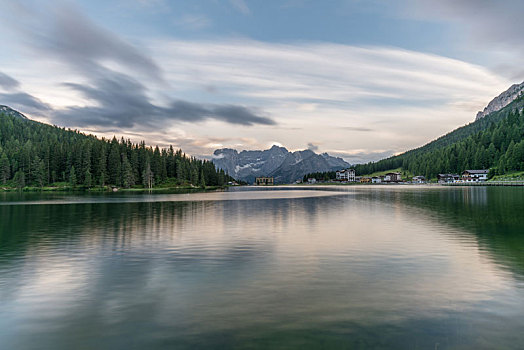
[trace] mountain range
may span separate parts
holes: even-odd
[[[291,152],[283,147],[274,146],[270,149],[262,151],[244,151],[238,152],[232,149],[219,149],[214,152],[212,161],[219,168],[223,169],[235,178],[251,183],[259,176],[273,176],[276,183],[291,183],[308,173],[325,172],[346,168],[351,165],[342,159],[330,156],[326,153],[317,154],[310,150]],[[402,167],[409,167],[420,171],[418,165],[423,158],[425,163],[433,157],[425,157],[426,154],[448,147],[488,128],[493,124],[502,120],[513,110],[521,111],[522,107],[522,97],[524,93],[524,82],[514,85],[493,99],[483,110],[478,112],[474,122],[453,131],[423,146],[404,153],[398,156],[391,157],[378,162],[357,166],[357,172],[363,173]],[[433,171],[427,171],[423,169],[422,173],[433,177]],[[436,164],[425,166],[429,169],[433,168]],[[436,168],[446,168],[444,165]],[[481,161],[479,165],[485,165]]]
[[[351,165],[340,158],[331,156],[327,153],[317,154],[311,150],[307,150],[291,152],[284,147],[280,147],[276,145],[267,150],[243,151],[239,152],[233,149],[226,148],[215,150],[213,156],[212,160],[216,167],[224,170],[231,176],[237,179],[245,181],[252,184],[257,176],[269,176],[274,177],[275,183],[290,183],[302,178],[306,173],[331,171],[346,168]]]
[[[514,85],[491,101],[482,112],[478,113],[475,121],[457,129],[423,146],[380,161],[355,166],[358,174],[367,174],[379,171],[401,168],[408,170],[414,174],[422,174],[431,179],[439,172],[459,172],[467,168],[493,168],[499,175],[509,171],[524,169],[524,117],[522,113],[524,106],[524,82]],[[340,158],[331,156],[326,153],[318,154],[311,150],[291,152],[284,147],[274,146],[267,150],[241,151],[226,148],[215,150],[211,160],[216,167],[222,169],[235,178],[252,184],[257,176],[273,176],[276,183],[290,183],[302,178],[305,174],[331,171],[347,168],[351,165]],[[41,142],[22,133],[22,129],[31,129],[30,135],[41,132],[48,139],[44,149],[35,148],[31,151],[39,156],[34,159],[47,159],[52,148],[54,155],[58,154],[61,144],[48,146],[56,141],[55,133],[66,139],[71,136],[70,144],[67,150],[63,149],[57,158],[67,155],[70,162],[69,151],[82,154],[83,140],[93,138],[70,131],[65,134],[49,125],[31,121],[21,113],[6,106],[0,104],[0,116],[10,117],[14,121],[25,121],[15,128],[9,123],[4,123],[4,129],[0,131],[0,151],[3,146],[3,156],[8,157],[4,171],[4,180],[11,179],[20,167],[18,146],[6,140],[16,137],[20,145],[30,141],[35,144]],[[163,176],[162,180],[175,175],[181,179],[191,178],[195,182],[203,163],[191,170],[181,169],[180,174],[172,167],[164,171],[162,165],[152,172],[157,176]],[[64,181],[71,171],[69,163],[65,165],[57,162],[54,180]],[[114,146],[97,139],[93,146],[106,148],[107,153]],[[23,171],[42,165],[29,163],[22,166]],[[81,169],[80,178],[93,171],[99,171],[94,169]],[[135,178],[140,179],[143,169],[138,166]],[[83,161],[79,160],[75,163],[75,170],[79,170]],[[208,178],[218,176],[210,169]],[[49,175],[53,173],[48,168],[46,172],[50,181]],[[31,177],[34,173],[28,170],[27,176]],[[116,183],[119,177],[115,175]]]

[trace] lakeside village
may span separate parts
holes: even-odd
[[[318,180],[315,178],[307,178],[307,184],[328,183],[354,183],[377,184],[397,184],[401,183],[422,184],[428,183],[424,176],[415,176],[410,180],[403,180],[400,172],[392,172],[379,176],[368,177],[364,176],[356,176],[355,169],[350,168],[336,171],[336,178],[332,180]],[[489,170],[483,169],[479,170],[465,170],[461,175],[455,174],[437,174],[437,182],[441,184],[466,183],[479,183],[487,181]],[[274,181],[273,177],[257,177],[254,184],[260,186],[274,185]],[[297,184],[303,183],[303,181],[299,180],[294,183]]]

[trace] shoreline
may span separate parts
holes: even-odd
[[[97,187],[89,188],[62,186],[64,187],[53,187],[49,186],[43,187],[28,187],[30,186],[22,188],[0,187],[0,191],[5,193],[10,192],[30,192],[34,193],[39,192],[53,192],[76,193],[109,193],[132,192],[151,192],[172,191],[176,191],[180,190],[185,191],[211,191],[228,188],[226,186],[206,186],[205,188],[193,186],[156,187],[150,189],[142,188],[119,188],[115,191],[112,187]]]

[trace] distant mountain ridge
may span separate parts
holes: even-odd
[[[513,85],[508,89],[496,97],[485,107],[483,111],[479,111],[476,116],[475,120],[478,120],[488,115],[489,114],[500,110],[508,105],[520,96],[524,91],[524,82]]]
[[[329,171],[341,169],[351,166],[341,158],[331,156],[327,153],[317,154],[310,150],[291,152],[283,147],[273,146],[267,150],[243,151],[239,152],[233,149],[226,148],[214,150],[212,162],[219,168],[223,169],[231,176],[249,183],[253,183],[256,177],[263,176],[273,176],[276,183],[290,183],[302,178],[306,173]]]

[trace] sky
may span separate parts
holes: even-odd
[[[266,149],[276,144],[293,150],[310,149],[341,157],[352,164],[376,160],[420,146],[456,128],[472,121],[491,99],[514,84],[524,81],[524,20],[524,2],[520,0],[324,0],[186,0],[81,0],[77,1],[23,0],[0,0],[0,104],[11,106],[33,119],[105,137],[117,136],[161,146],[173,145],[194,156],[210,158],[215,149],[228,147],[240,150]]]

